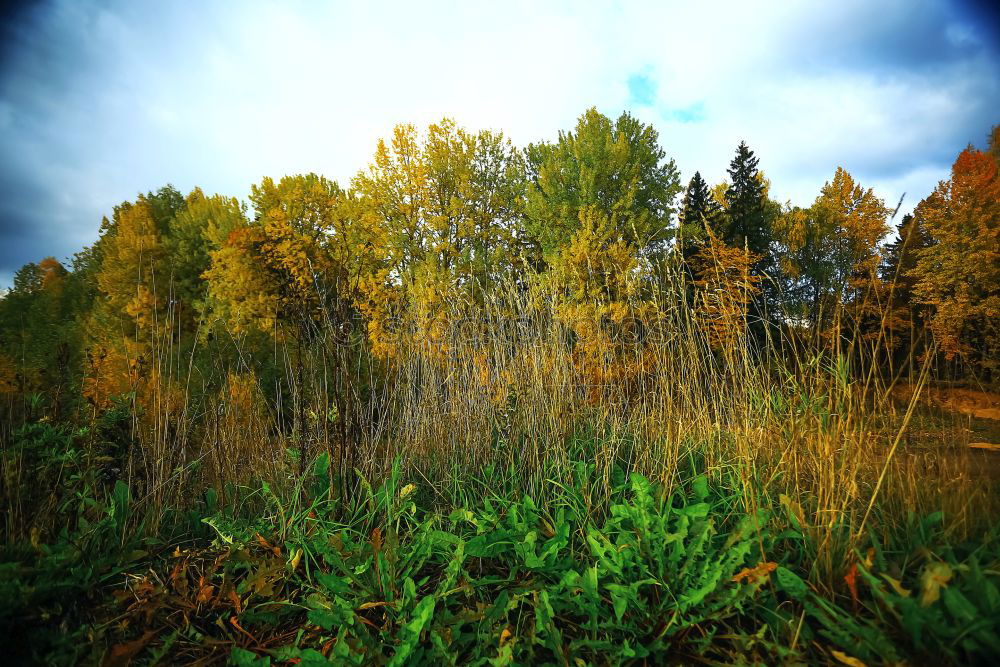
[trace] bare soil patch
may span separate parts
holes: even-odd
[[[931,386],[924,389],[921,395],[921,400],[943,409],[981,419],[987,419],[1000,421],[1000,394],[984,391],[964,388]],[[908,384],[896,385],[892,394],[901,401],[908,401],[912,396],[915,386]]]

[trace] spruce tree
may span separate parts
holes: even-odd
[[[995,125],[992,129],[988,137],[988,146],[987,151],[1000,166],[1000,125]]]
[[[780,308],[781,299],[776,278],[777,267],[772,248],[773,237],[772,224],[779,211],[778,207],[768,198],[766,181],[758,169],[759,160],[745,142],[741,142],[728,170],[730,184],[725,193],[725,213],[721,225],[721,240],[728,246],[747,250],[755,255],[755,260],[750,267],[750,274],[761,278],[761,293],[751,306],[753,323],[751,329],[757,339],[763,332],[762,325],[766,322],[776,323],[775,315]]]
[[[699,172],[695,172],[687,187],[680,216],[680,223],[678,237],[678,241],[684,261],[689,261],[693,255],[697,253],[706,237],[705,226],[710,226],[714,231],[719,221],[721,208],[714,198],[706,182],[701,176]]]
[[[758,169],[759,160],[744,142],[741,142],[728,170],[730,184],[725,193],[727,219],[723,227],[722,239],[729,247],[744,248],[762,257],[756,268],[763,268],[770,254],[771,235],[769,209],[763,180],[760,176]]]

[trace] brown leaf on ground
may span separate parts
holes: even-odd
[[[140,653],[159,632],[159,630],[149,630],[141,636],[133,641],[114,645],[106,656],[102,663],[102,667],[123,667],[129,665],[132,659]]]
[[[763,562],[752,568],[744,568],[733,577],[732,581],[738,583],[745,579],[750,583],[755,583],[763,579],[766,579],[769,574],[777,568],[777,564],[773,562]]]
[[[204,604],[211,601],[214,591],[214,586],[210,584],[205,583],[201,585],[196,598],[196,602],[199,604]]]
[[[856,611],[858,604],[858,598],[857,581],[858,569],[856,561],[850,567],[844,577],[844,580],[849,589],[852,600],[852,606]]]
[[[278,547],[271,544],[258,532],[256,535],[258,543],[264,548],[269,550],[276,556],[281,556],[281,549]]]

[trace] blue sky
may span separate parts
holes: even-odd
[[[743,139],[757,152],[777,199],[807,206],[839,164],[892,205],[906,192],[906,211],[930,192],[966,143],[982,145],[992,124],[1000,123],[1000,53],[996,11],[971,3],[919,0],[811,2],[343,2],[151,2],[131,1],[33,3],[4,18],[0,67],[0,286],[8,284],[16,267],[52,254],[61,260],[95,239],[100,220],[117,203],[170,181],[185,193],[194,186],[243,198],[261,177],[315,170],[346,184],[396,122],[427,124],[447,114],[466,127],[502,129],[518,144],[554,138],[592,104],[611,116],[627,110],[658,128],[662,144],[687,179],[698,169],[711,183],[721,180],[736,145]]]

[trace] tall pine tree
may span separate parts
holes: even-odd
[[[713,196],[708,185],[697,170],[689,182],[686,190],[680,215],[680,222],[678,232],[678,244],[684,264],[690,269],[689,263],[703,246],[707,236],[706,225],[715,230],[720,221],[721,207]]]
[[[760,279],[761,292],[749,309],[753,323],[751,329],[758,337],[763,331],[762,324],[767,321],[775,321],[774,312],[778,310],[780,298],[774,277],[776,263],[772,250],[773,233],[772,224],[779,211],[778,207],[768,199],[767,184],[758,167],[759,160],[745,142],[741,142],[728,170],[730,184],[725,192],[725,214],[721,224],[721,240],[730,247],[744,249],[752,255],[753,261],[750,267],[750,275]]]
[[[770,255],[771,232],[770,217],[765,185],[758,169],[759,160],[744,142],[741,142],[728,170],[730,184],[725,193],[726,207],[726,220],[723,227],[721,238],[728,245],[738,248],[744,248],[761,257],[756,268],[763,268]]]

